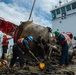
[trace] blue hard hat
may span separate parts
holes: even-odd
[[[32,42],[34,39],[32,36],[28,36],[28,39]]]

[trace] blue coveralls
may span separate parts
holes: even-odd
[[[59,64],[62,65],[64,64],[67,65],[69,64],[69,58],[68,51],[69,47],[66,41],[63,45],[62,42],[62,41],[66,40],[65,39],[64,35],[60,34],[57,40],[58,40],[57,43],[57,44],[62,46],[61,56],[60,59]]]
[[[27,50],[30,50],[28,41],[25,39],[23,40],[23,44]]]

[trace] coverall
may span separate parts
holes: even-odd
[[[60,59],[59,64],[62,65],[64,64],[67,65],[69,64],[69,58],[68,51],[69,47],[65,38],[64,35],[60,34],[57,39],[57,44],[62,46],[61,56]]]
[[[15,43],[13,46],[13,58],[11,60],[10,67],[13,67],[14,63],[17,61],[17,57],[19,57],[20,68],[21,67],[25,66],[24,65],[24,60],[23,53],[19,45],[17,44],[19,43]]]
[[[21,38],[19,39],[18,40],[16,44],[15,42],[15,45],[13,47],[13,57],[10,64],[10,67],[14,67],[13,66],[17,59],[18,56],[19,58],[20,67],[23,67],[24,65],[24,61],[23,52],[20,47],[23,46],[24,46],[26,51],[27,48],[28,52],[29,52],[28,40]],[[25,52],[25,51],[24,51],[24,52]]]

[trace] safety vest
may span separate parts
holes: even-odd
[[[68,42],[67,41],[66,39],[61,42],[62,45]]]
[[[21,47],[23,44],[23,42],[24,38],[19,38],[17,41],[17,42]]]
[[[8,40],[12,38],[10,38],[4,37],[2,42],[2,46],[8,46],[9,41]]]

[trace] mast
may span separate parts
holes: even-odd
[[[68,0],[65,1],[68,2]]]
[[[59,0],[59,6],[61,6],[62,2],[63,1]]]

